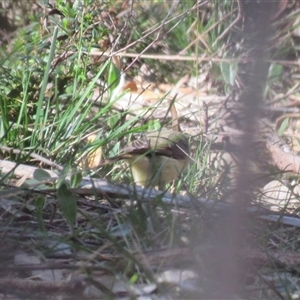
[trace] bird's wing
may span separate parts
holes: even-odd
[[[190,152],[188,139],[185,135],[177,132],[174,135],[173,131],[172,133],[168,135],[166,134],[165,136],[161,135],[157,138],[156,142],[155,139],[151,139],[153,149],[154,147],[155,149],[155,153],[158,155],[162,155],[174,158],[175,159],[185,159],[189,153]],[[155,146],[158,145],[157,147]]]
[[[184,134],[176,132],[166,130],[158,133],[148,133],[140,138],[135,140],[125,147],[123,151],[123,155],[145,154],[146,155],[161,155],[174,158],[175,159],[185,159],[189,152],[189,145],[187,137]]]
[[[143,136],[133,141],[124,147],[122,155],[123,154],[142,154],[147,153],[147,152],[152,150],[152,148],[149,139],[145,137],[147,136]]]

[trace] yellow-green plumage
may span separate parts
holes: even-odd
[[[119,156],[109,159],[112,161],[121,160],[125,160],[129,165],[136,184],[144,186],[158,186],[161,190],[168,183],[179,177],[181,173],[185,170],[188,164],[190,151],[188,138],[183,133],[165,129],[160,131],[146,133],[140,138],[127,145]]]

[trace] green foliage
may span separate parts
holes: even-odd
[[[282,136],[288,127],[290,119],[289,118],[285,118],[281,124],[279,128],[277,133],[278,133],[279,136]]]
[[[76,200],[74,196],[70,190],[68,188],[65,183],[61,183],[57,190],[57,198],[58,204],[62,214],[66,221],[69,226],[70,232],[73,236],[74,232],[74,226],[76,221],[77,207]]]
[[[50,174],[46,171],[42,169],[36,169],[33,174],[33,178],[39,181],[48,180],[51,178]]]
[[[115,109],[114,105],[123,95],[118,89],[123,75],[120,67],[115,64],[113,59],[102,56],[98,61],[88,54],[96,45],[99,51],[107,51],[98,47],[101,41],[112,37],[119,43],[113,47],[117,50],[132,43],[129,52],[140,53],[147,48],[147,53],[159,54],[163,53],[176,54],[185,49],[182,55],[212,56],[217,52],[221,58],[226,50],[219,46],[230,39],[231,31],[222,39],[216,40],[234,18],[233,14],[226,15],[233,7],[234,3],[212,1],[212,9],[195,6],[195,1],[183,1],[174,6],[172,2],[134,2],[133,7],[136,17],[129,20],[126,14],[115,22],[109,8],[120,9],[121,4],[116,2],[105,3],[100,1],[85,0],[72,2],[56,1],[56,8],[61,14],[43,15],[42,11],[31,16],[29,26],[21,29],[15,39],[9,45],[10,51],[0,57],[1,66],[0,85],[0,132],[4,145],[30,152],[34,152],[65,166],[56,183],[57,195],[60,210],[73,234],[77,208],[76,202],[69,189],[78,186],[82,175],[74,170],[76,159],[86,153],[92,153],[96,149],[104,146],[104,156],[119,153],[125,135],[128,141],[133,134],[149,130],[157,130],[164,126],[161,120],[151,118],[146,120],[142,119],[143,115],[128,116],[127,112]],[[122,219],[121,223],[130,223],[135,235],[139,237],[142,244],[150,245],[155,236],[155,231],[163,230],[163,225],[169,226],[168,236],[173,244],[175,233],[174,219],[166,208],[158,200],[156,206],[147,211],[140,203],[132,205],[127,217]],[[129,72],[129,76],[135,73],[135,66],[146,63],[157,81],[176,81],[185,73],[199,74],[199,69],[212,71],[211,63],[204,62],[201,66],[197,62],[175,63],[169,61],[140,59]],[[186,190],[198,193],[198,184],[205,176],[209,177],[213,175],[195,170],[195,164],[191,164],[185,180],[180,180],[175,189],[179,192],[184,181]],[[216,83],[221,86],[234,83],[236,67],[235,62],[225,67],[218,63],[213,63],[216,67]],[[125,181],[130,172],[111,172],[111,167],[104,167],[100,173],[104,177],[108,172],[112,179]],[[49,180],[47,172],[37,171],[34,175],[34,185]],[[197,168],[200,166],[205,150],[199,144],[196,152]],[[42,229],[41,216],[45,207],[43,201],[39,199],[38,219]],[[84,138],[96,132],[96,139],[87,145]],[[13,158],[20,161],[28,158],[28,154]],[[65,184],[66,177],[71,173],[70,187]],[[146,236],[150,228],[154,229],[153,235]],[[123,59],[125,65],[131,62],[127,59]],[[145,115],[151,108],[145,108]],[[159,214],[164,214],[164,222]],[[136,237],[131,236],[133,244]],[[110,12],[109,18],[104,17]]]
[[[117,88],[120,82],[120,79],[121,75],[120,70],[113,64],[115,63],[110,62],[109,65],[108,74],[108,78],[107,82],[108,86],[108,92],[111,99],[113,95],[113,93]]]
[[[274,83],[279,81],[282,75],[283,71],[283,66],[275,63],[272,63],[270,66],[269,70],[268,79],[270,84]]]
[[[38,226],[40,231],[42,232],[46,232],[46,230],[43,217],[43,211],[45,203],[45,197],[37,197],[35,200],[36,215],[38,222]]]
[[[105,157],[118,154],[124,145],[133,135],[150,130],[158,130],[167,124],[169,120],[152,117],[157,106],[164,105],[163,100],[147,106],[142,113],[131,114],[115,107],[124,94],[119,87],[125,75],[130,78],[137,74],[150,83],[177,82],[186,74],[199,78],[203,73],[206,79],[199,84],[199,90],[208,83],[211,89],[203,91],[219,97],[244,89],[241,78],[247,72],[248,60],[245,51],[245,38],[241,35],[244,17],[238,1],[106,1],[94,0],[72,1],[57,0],[53,8],[47,0],[32,9],[30,1],[11,1],[10,6],[18,9],[14,26],[20,26],[17,32],[7,44],[1,45],[0,60],[0,144],[23,150],[22,154],[4,153],[2,158],[29,163],[30,153],[34,152],[64,166],[56,181],[47,172],[39,169],[21,185],[25,192],[19,188],[11,188],[1,194],[2,198],[12,195],[17,198],[20,194],[20,212],[27,212],[32,205],[34,229],[53,237],[61,236],[76,237],[68,242],[72,249],[93,254],[85,260],[89,264],[99,261],[99,250],[119,255],[126,259],[124,265],[114,262],[115,273],[124,274],[131,284],[149,282],[153,274],[139,262],[137,253],[166,247],[181,246],[193,229],[201,240],[202,220],[189,211],[173,210],[158,197],[152,201],[148,199],[137,199],[134,188],[129,200],[117,199],[113,193],[88,195],[78,203],[72,188],[79,189],[82,176],[76,169],[80,157],[101,148]],[[225,174],[231,167],[209,151],[210,145],[200,134],[191,138],[192,152],[191,163],[186,173],[168,190],[216,200],[220,200],[227,190],[230,178]],[[288,69],[296,79],[300,77],[297,64],[290,69],[280,60],[299,58],[298,38],[294,32],[300,26],[296,11],[273,23],[279,33],[271,44],[269,74],[265,97],[271,100],[283,89],[289,90],[298,83],[285,76]],[[130,172],[124,165],[117,164],[113,166],[103,166],[96,176],[131,185]],[[183,123],[199,129],[200,109],[183,118]],[[123,52],[138,55],[132,66],[133,58],[124,56],[109,57],[109,51],[118,51],[124,47]],[[141,53],[165,55],[162,60],[139,57]],[[197,57],[194,61],[176,61],[171,55]],[[278,133],[283,134],[290,124],[287,117],[281,124]],[[2,185],[12,178],[0,170]],[[97,57],[89,54],[96,49],[107,54]],[[290,32],[286,34],[285,23],[292,24]],[[96,138],[87,144],[86,138],[93,134]],[[213,100],[209,108],[218,113]],[[115,57],[123,63],[122,67],[115,62]],[[208,122],[219,117],[209,115]],[[109,41],[108,45],[100,46],[102,41]],[[60,13],[49,14],[56,8]],[[59,223],[52,222],[56,218],[63,221]],[[142,74],[141,69],[146,66],[146,73]],[[20,218],[17,213],[13,218]]]
[[[57,8],[65,15],[44,16],[44,25],[39,24],[39,18],[33,19],[29,27],[20,31],[18,36],[11,43],[9,53],[0,57],[2,71],[0,77],[0,129],[3,144],[13,147],[35,152],[50,158],[63,165],[74,160],[82,142],[83,136],[101,127],[104,132],[107,128],[107,120],[114,115],[112,107],[114,103],[110,98],[104,100],[103,96],[106,92],[108,86],[109,96],[113,93],[120,78],[120,73],[112,63],[108,60],[96,65],[91,64],[90,58],[86,54],[95,41],[89,39],[87,34],[91,28],[99,30],[97,26],[93,25],[94,20],[82,11],[83,3],[72,6],[58,1]],[[100,91],[98,97],[93,92],[98,86]],[[98,111],[92,116],[91,111],[97,105]],[[107,35],[107,30],[102,32],[98,32],[98,36]],[[87,1],[84,5],[89,5],[93,2]],[[109,78],[107,82],[102,81],[105,77]]]
[[[221,65],[221,69],[224,80],[227,83],[225,84],[230,84],[232,87],[234,84],[238,69],[238,65],[236,61],[231,63],[226,62],[222,62]]]

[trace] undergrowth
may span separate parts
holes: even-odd
[[[133,186],[131,175],[126,165],[119,163],[96,168],[102,158],[118,154],[124,145],[143,132],[171,126],[172,120],[167,113],[158,118],[153,117],[170,97],[168,91],[159,101],[150,104],[137,112],[129,107],[121,110],[117,105],[131,90],[124,88],[124,82],[139,78],[143,81],[175,85],[184,75],[199,78],[205,73],[205,80],[196,84],[197,92],[203,83],[210,86],[209,92],[214,96],[226,95],[235,101],[240,93],[243,73],[248,71],[241,30],[242,19],[240,1],[179,1],[159,3],[155,1],[125,2],[86,1],[56,1],[55,5],[17,1],[2,7],[2,12],[8,12],[7,19],[17,30],[10,39],[2,42],[0,58],[0,139],[2,148],[1,159],[50,170],[49,161],[56,163],[50,167],[59,177],[54,181],[47,172],[36,172],[32,179],[24,178],[23,183],[13,176],[2,174],[2,198],[10,197],[18,213],[9,213],[2,221],[10,245],[19,244],[12,236],[19,236],[22,249],[38,251],[43,257],[60,256],[70,258],[72,253],[81,254],[82,271],[87,273],[89,278],[99,278],[99,265],[109,274],[122,274],[122,279],[131,284],[157,282],[155,275],[160,269],[160,263],[147,262],[139,258],[147,251],[185,247],[194,244],[190,240],[204,241],[207,230],[205,211],[195,206],[193,211],[164,203],[163,194],[144,202]],[[220,127],[214,124],[208,133],[202,117],[206,112],[199,93],[197,110],[179,119],[186,129],[196,129],[189,134],[192,150],[190,166],[178,181],[167,187],[169,193],[186,195],[222,201],[230,178],[227,173],[230,166],[223,161],[222,154],[211,154],[210,147],[213,142],[207,138],[212,133],[220,133]],[[265,96],[267,104],[274,100],[274,92],[293,89],[295,84],[286,73],[292,72],[296,78],[300,72],[282,61],[287,57],[294,59],[298,58],[297,38],[286,32],[286,25],[292,23],[291,30],[299,27],[299,13],[295,14],[291,11],[275,23],[280,44],[274,40],[270,48],[271,61]],[[85,194],[81,178],[90,174],[96,183],[99,178],[123,185],[112,192],[100,193],[96,190]],[[222,104],[209,108],[216,112],[208,117],[210,123],[219,121]],[[125,186],[132,188],[125,199],[117,192]],[[33,246],[27,242],[28,237],[37,243]],[[192,59],[178,59],[178,54],[183,57]],[[165,57],[156,59],[159,54]]]

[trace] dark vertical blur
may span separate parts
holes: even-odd
[[[244,73],[240,75],[244,89],[240,98],[233,110],[234,119],[230,120],[231,125],[242,131],[242,135],[237,138],[230,137],[230,142],[234,145],[237,169],[230,195],[227,200],[233,203],[232,208],[216,217],[210,230],[207,245],[200,251],[203,262],[201,273],[203,277],[204,298],[219,299],[248,298],[243,289],[249,267],[241,254],[252,245],[248,231],[246,209],[253,198],[253,180],[256,176],[251,169],[249,162],[257,158],[256,151],[253,141],[258,132],[257,127],[260,107],[263,101],[263,94],[268,72],[268,42],[272,36],[271,23],[272,17],[276,9],[277,1],[262,1],[250,0],[248,1],[240,1],[242,18],[240,25],[243,30],[241,36],[244,47],[244,51],[247,63],[241,63],[238,68]]]

